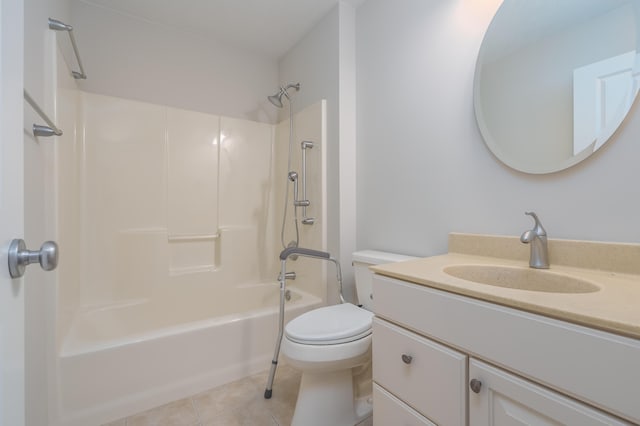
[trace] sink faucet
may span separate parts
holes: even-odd
[[[547,234],[535,212],[525,212],[526,215],[532,216],[535,221],[535,224],[533,229],[526,231],[521,235],[520,240],[523,243],[531,243],[530,259],[529,264],[531,268],[542,269],[548,269],[549,267],[547,241]]]

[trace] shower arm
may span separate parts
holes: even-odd
[[[280,88],[281,91],[284,96],[289,100],[290,100],[289,93],[288,95],[288,90],[293,88],[294,89],[297,91],[301,90],[300,89],[300,83],[294,83],[296,84],[290,83],[285,86]]]

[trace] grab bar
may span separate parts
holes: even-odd
[[[72,70],[72,74],[75,79],[86,79],[87,77],[83,66],[81,60],[80,56],[73,33],[73,27],[58,20],[52,18],[48,18],[48,24],[50,29],[57,31],[67,31],[78,63],[81,72],[73,71]]]
[[[322,259],[330,259],[330,253],[326,252],[310,249],[299,247],[289,247],[281,251],[280,256],[280,260],[286,260],[289,256],[294,255],[300,255]]]
[[[63,133],[63,131],[59,129],[33,99],[25,89],[23,89],[23,94],[24,98],[30,105],[47,124],[49,126],[39,125],[34,123],[32,129],[34,136],[41,136],[45,137],[56,136],[61,136]]]
[[[303,216],[302,223],[305,225],[313,225],[315,222],[315,218],[307,217],[307,208],[310,204],[310,203],[307,197],[306,184],[306,176],[307,178],[306,167],[307,162],[306,159],[306,153],[307,149],[313,149],[314,143],[310,141],[301,141],[302,159],[302,198],[307,203],[302,204],[303,210]]]
[[[219,232],[214,234],[178,234],[168,235],[168,242],[185,242],[204,241],[215,240],[221,237]]]
[[[280,298],[279,321],[278,335],[276,342],[274,353],[264,394],[264,399],[270,399],[272,396],[272,389],[280,351],[284,330],[285,302],[287,293],[286,286],[286,281],[288,273],[286,271],[286,261],[292,255],[304,256],[328,261],[334,263],[339,287],[340,303],[346,303],[343,295],[341,267],[339,261],[331,256],[330,253],[316,250],[298,247],[288,247],[281,252],[279,257],[281,261],[281,271],[279,276],[280,288]]]

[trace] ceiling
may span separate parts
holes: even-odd
[[[79,0],[84,2],[158,24],[193,33],[206,38],[211,38],[276,59],[281,57],[287,52],[308,32],[340,1],[338,0],[151,0]],[[366,0],[342,0],[356,7]]]

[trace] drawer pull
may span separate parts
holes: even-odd
[[[405,354],[402,354],[401,359],[402,357],[402,361],[406,364],[411,364],[413,357],[409,355]]]
[[[481,389],[482,385],[482,383],[481,381],[476,379],[472,379],[469,385],[471,389],[474,393],[479,393]]]

